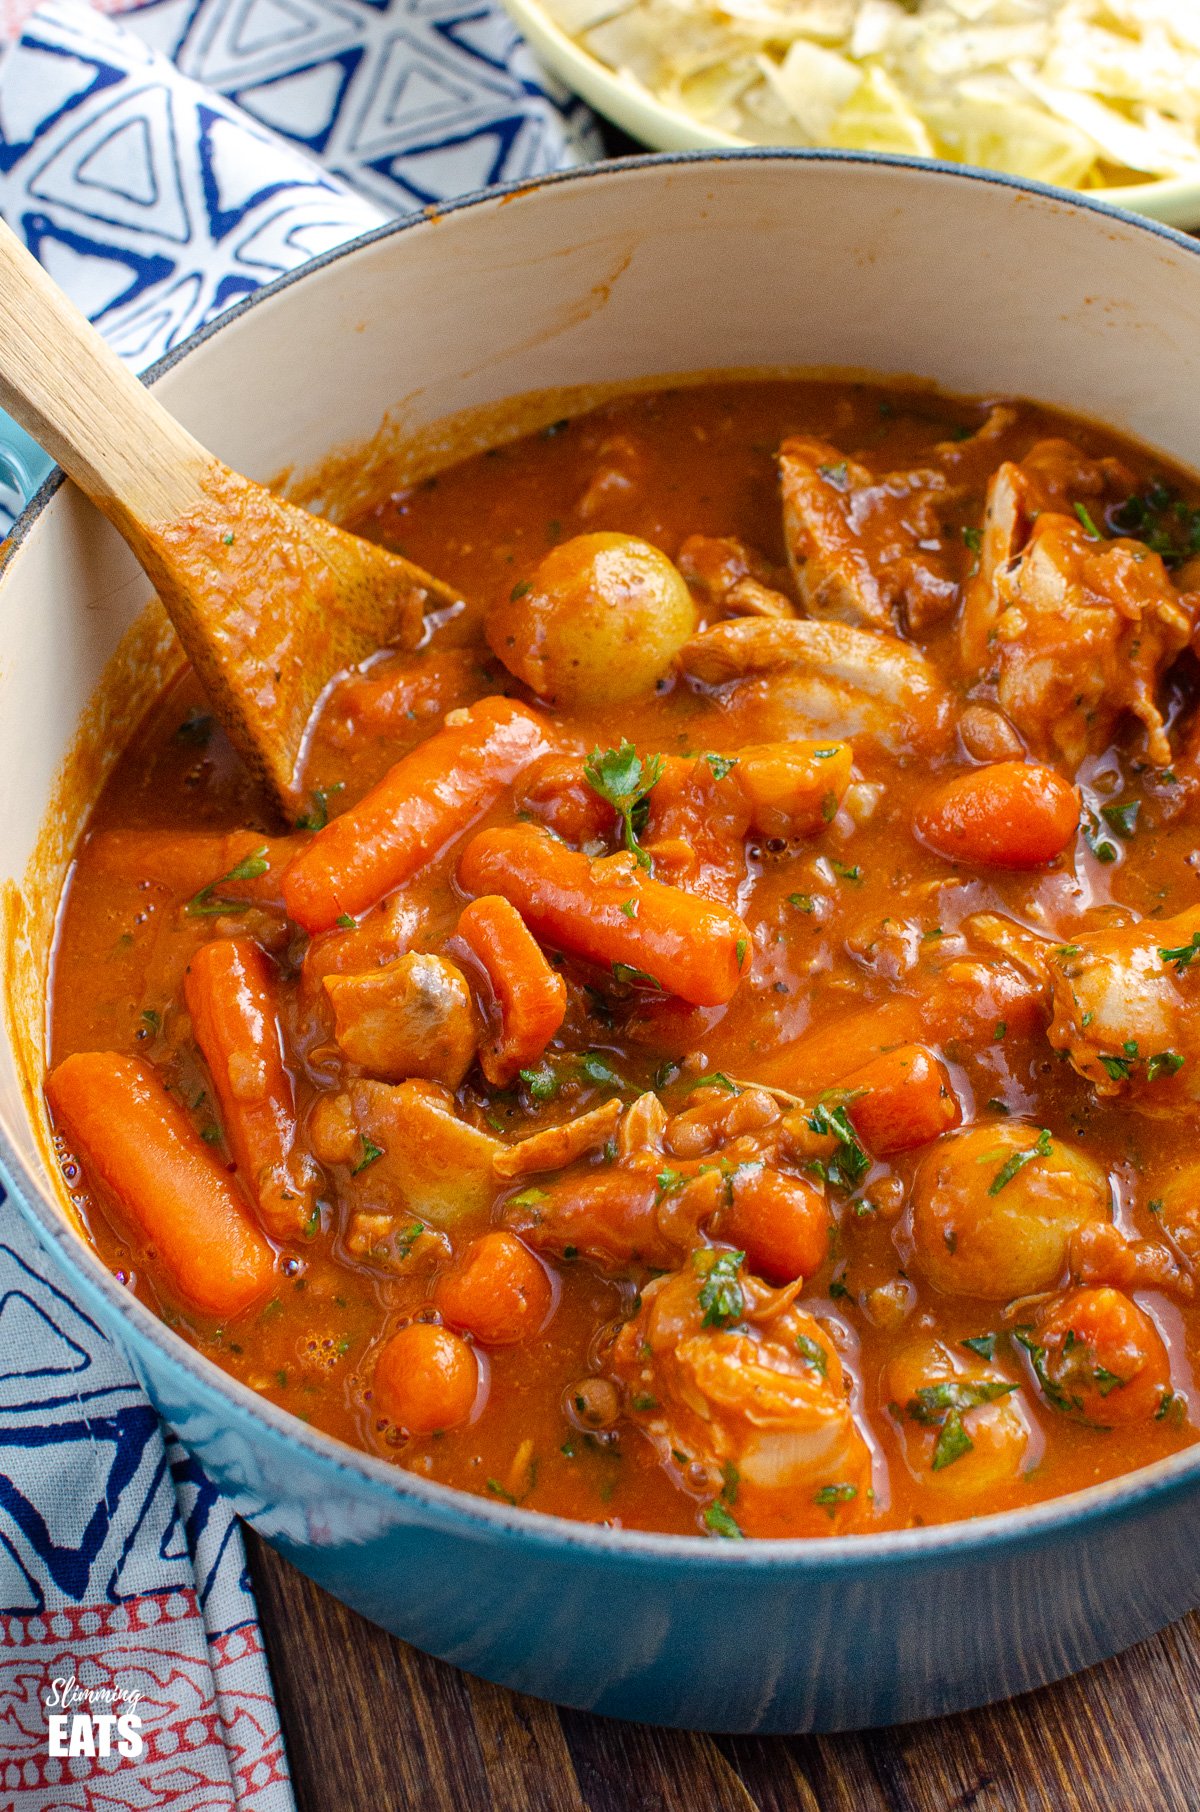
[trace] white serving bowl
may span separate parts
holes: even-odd
[[[757,142],[708,125],[683,108],[670,106],[630,75],[602,61],[568,35],[539,0],[504,0],[507,11],[546,67],[601,114],[646,147],[664,151],[747,148]],[[1102,201],[1182,229],[1200,228],[1200,179],[1168,178],[1087,192],[1087,199]]]

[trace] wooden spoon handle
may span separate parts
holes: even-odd
[[[67,298],[6,224],[0,223],[0,404],[26,429],[119,529],[172,520],[196,506],[200,474],[212,466],[212,457],[160,405]]]

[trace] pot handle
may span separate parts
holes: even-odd
[[[53,468],[53,462],[37,443],[6,414],[0,411],[0,512],[10,512],[14,518],[23,511]]]

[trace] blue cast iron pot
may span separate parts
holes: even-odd
[[[41,1105],[45,981],[56,898],[88,806],[137,717],[178,658],[126,549],[77,494],[50,479],[25,515],[0,581],[0,866],[8,1026],[0,1054],[0,1162],[12,1196],[60,1267],[69,1294],[127,1348],[157,1407],[244,1516],[315,1581],[396,1634],[471,1671],[537,1695],[617,1716],[723,1731],[797,1731],[881,1724],[948,1712],[1036,1686],[1113,1653],[1183,1613],[1199,1599],[1200,1447],[1117,1482],[1023,1512],[868,1538],[738,1543],[652,1536],[559,1521],[453,1492],[325,1439],[202,1360],[114,1282],[71,1224]],[[265,478],[369,441],[390,411],[384,444],[467,449],[640,381],[702,371],[836,369],[923,376],[957,392],[1026,395],[1100,419],[1192,467],[1200,463],[1200,248],[1178,234],[1061,194],[959,169],[863,155],[750,152],[630,160],[483,197],[375,234],[257,295],[156,370],[158,392],[191,431],[235,467]]]

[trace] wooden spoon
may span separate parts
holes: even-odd
[[[315,702],[332,676],[388,643],[412,648],[420,637],[424,609],[456,602],[459,594],[418,567],[280,499],[224,465],[188,434],[124,365],[8,228],[0,222],[0,404],[44,447],[122,535],[149,576],[230,740],[290,819],[303,803],[297,780],[305,733]]]

